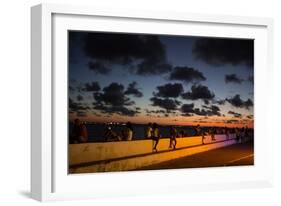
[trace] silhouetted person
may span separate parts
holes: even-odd
[[[129,122],[127,122],[125,132],[125,140],[130,141],[133,139],[133,128],[131,123]]]
[[[152,138],[154,146],[153,147],[153,151],[156,151],[157,153],[157,146],[159,142],[160,137],[158,125],[155,123],[153,123],[152,132]]]
[[[201,129],[199,123],[195,128],[196,136],[200,136],[201,134]]]
[[[202,136],[202,144],[204,144],[204,141],[205,137],[204,132],[200,126],[199,124],[198,124],[195,129],[196,131],[196,135],[198,136]]]
[[[215,128],[212,127],[209,132],[210,132],[211,138],[212,142],[213,141],[217,140],[215,138]]]
[[[172,148],[172,146],[174,150],[176,148],[177,140],[176,139],[177,135],[177,131],[175,127],[171,126],[170,129],[170,141],[169,148]]]
[[[117,134],[117,133],[113,131],[111,127],[107,126],[105,130],[104,136],[106,141],[113,141],[111,140],[116,141],[120,141],[122,140],[121,136]]]
[[[104,135],[105,141],[108,141],[110,139],[111,135],[111,127],[106,126],[105,130],[104,131]]]
[[[73,131],[72,129],[71,138],[71,143],[84,143],[88,141],[88,132],[86,126],[82,123],[81,122],[79,119],[75,119],[74,122]]]
[[[181,130],[180,133],[180,137],[185,137],[185,133],[184,130]]]
[[[152,125],[153,124],[149,123],[145,131],[145,137],[147,138],[151,138],[152,136],[153,130]]]
[[[225,129],[226,140],[229,140],[229,130],[226,126]]]
[[[237,144],[240,140],[241,135],[240,137],[241,134],[240,129],[239,128],[235,128],[236,140]]]
[[[246,125],[245,132],[245,141],[248,141],[249,139],[249,129]]]
[[[243,143],[245,141],[246,131],[245,127],[243,127],[241,131],[240,140],[241,138],[241,143]]]

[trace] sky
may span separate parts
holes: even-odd
[[[68,56],[69,74],[69,120],[79,119],[92,122],[125,122],[130,121],[134,123],[145,124],[152,122],[167,125],[194,125],[240,127],[244,126],[253,127],[253,95],[254,85],[253,81],[254,71],[254,40],[243,39],[210,38],[202,37],[140,34],[69,31],[68,42],[69,52]]]

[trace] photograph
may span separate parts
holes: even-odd
[[[68,119],[68,174],[132,171],[144,171],[172,169],[242,166],[254,166],[254,39],[199,36],[113,32],[68,30]]]

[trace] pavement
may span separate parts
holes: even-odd
[[[246,143],[241,143],[221,148],[212,150],[205,152],[189,156],[168,161],[157,164],[136,169],[137,170],[145,170],[164,169],[168,169],[191,168],[210,167],[231,166],[254,165],[254,146],[253,142],[248,142]]]

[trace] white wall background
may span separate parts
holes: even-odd
[[[30,159],[29,161],[30,149],[30,6],[47,1],[25,0],[7,0],[1,2],[0,23],[1,27],[0,38],[0,79],[0,87],[1,91],[0,96],[0,145],[0,199],[1,205],[36,205],[39,203],[29,198],[30,180]],[[233,191],[222,191],[169,195],[161,195],[138,197],[133,197],[109,199],[87,200],[80,202],[70,202],[48,203],[46,204],[76,205],[80,203],[84,205],[159,205],[174,205],[178,204],[193,205],[251,205],[259,204],[264,205],[281,205],[281,200],[280,196],[281,192],[280,176],[281,172],[281,150],[279,125],[281,121],[280,114],[281,86],[280,88],[281,73],[279,69],[281,65],[278,58],[281,54],[281,15],[279,1],[269,0],[231,0],[227,1],[223,0],[213,0],[209,1],[199,0],[165,0],[105,0],[101,1],[95,0],[81,0],[77,1],[73,0],[55,0],[47,2],[60,3],[66,3],[99,6],[97,5],[130,8],[149,9],[163,11],[173,11],[212,14],[223,14],[245,16],[253,16],[270,17],[274,18],[275,23],[274,34],[275,38],[274,40],[275,76],[276,94],[274,98],[276,107],[272,108],[276,115],[272,117],[272,130],[276,131],[275,144],[275,187],[270,189],[252,189]]]

